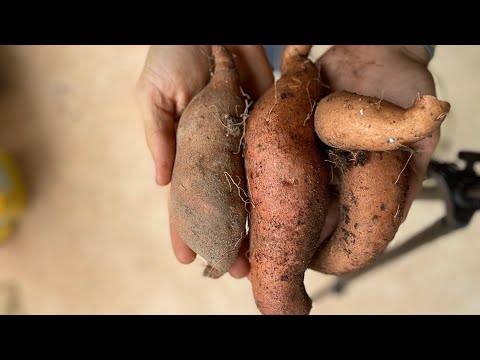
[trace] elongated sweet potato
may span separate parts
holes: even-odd
[[[250,248],[251,280],[256,303],[262,314],[308,314],[311,308],[311,301],[305,290],[303,282],[306,269],[319,244],[319,237],[325,218],[328,201],[327,185],[330,179],[330,172],[319,150],[313,124],[313,112],[315,104],[321,96],[321,88],[317,68],[308,60],[309,46],[287,46],[284,52],[282,62],[282,76],[272,88],[268,90],[255,106],[247,122],[245,162],[248,184],[252,203],[250,218]]]
[[[408,159],[408,152],[396,150],[389,152],[366,152],[360,151],[346,155],[338,151],[332,153],[331,161],[338,164],[343,174],[340,195],[340,222],[332,236],[321,244],[309,267],[323,273],[339,275],[357,270],[368,264],[383,251],[395,235],[401,223],[406,191],[408,186],[408,169],[404,168]]]
[[[245,109],[245,104],[236,67],[232,56],[224,46],[212,46],[215,59],[215,72],[209,83],[189,104],[183,113],[178,125],[176,158],[172,177],[169,204],[172,221],[180,237],[198,254],[208,262],[205,275],[216,278],[226,273],[235,260],[242,241],[246,234],[246,179],[240,147],[244,132],[241,116]]]
[[[339,91],[331,94],[322,99],[317,107],[315,115],[315,131],[323,142],[335,148],[345,150],[358,150],[381,151],[400,149],[410,145],[428,136],[441,125],[450,109],[450,104],[428,95],[417,98],[412,106],[406,110],[401,107],[383,100],[351,93],[344,91]]]

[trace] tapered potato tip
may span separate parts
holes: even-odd
[[[285,48],[282,56],[281,67],[282,74],[287,72],[288,70],[296,67],[298,61],[303,61],[307,60],[311,49],[312,45],[287,45]]]
[[[215,72],[220,71],[236,69],[235,63],[232,55],[230,51],[223,45],[212,45],[212,51],[215,61]]]

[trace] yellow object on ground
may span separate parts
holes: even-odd
[[[21,216],[25,209],[26,205],[26,189],[19,169],[14,159],[4,152],[0,150],[0,244],[6,240],[11,233],[13,229],[14,222]]]

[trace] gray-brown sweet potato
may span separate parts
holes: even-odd
[[[207,261],[208,265],[205,271],[205,275],[215,278],[219,277],[229,270],[235,259],[241,244],[246,235],[247,202],[246,183],[241,147],[244,131],[244,122],[241,116],[245,109],[245,102],[241,90],[239,77],[232,55],[224,46],[212,46],[215,59],[215,72],[210,81],[202,91],[195,96],[184,111],[180,119],[177,132],[177,147],[170,192],[169,205],[172,222],[180,236],[190,248]]]

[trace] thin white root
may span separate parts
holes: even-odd
[[[208,107],[202,103],[198,106],[199,110],[201,108],[208,109],[213,111],[216,118],[221,124],[224,128],[228,130],[228,126],[222,122],[218,109],[216,105],[211,105]]]
[[[309,86],[312,80],[315,81],[321,81],[317,78],[313,79],[310,79],[307,84],[307,86],[306,88],[308,97],[311,107],[311,109],[304,121],[303,124],[304,127],[305,125],[308,120],[312,115],[314,111],[316,103],[315,102],[311,97],[310,94],[309,90]]]
[[[238,112],[238,108],[239,108],[242,106],[237,104],[235,106],[235,110],[237,117],[240,117],[240,114]]]
[[[211,110],[213,107],[217,120],[219,120],[221,124],[225,127],[227,127],[221,120],[218,109],[216,106],[217,105],[211,105],[208,107],[202,103],[200,103],[197,109],[202,109],[200,108]]]
[[[227,131],[226,136],[232,135],[237,136],[232,130],[232,126],[242,126],[242,132],[237,151],[233,154],[239,154],[241,151],[245,136],[245,129],[246,121],[249,117],[249,113],[250,107],[254,104],[249,95],[243,91],[242,87],[239,88],[245,100],[245,108],[242,114],[238,115],[238,109],[241,105],[235,105],[235,112],[237,113],[237,117],[240,117],[242,121],[236,123],[224,124],[217,108],[215,105],[211,105],[208,107],[203,104],[198,105],[198,109],[202,108],[212,110],[216,118]],[[227,120],[231,117],[225,114],[225,117]]]
[[[245,108],[244,112],[239,117],[243,120],[237,125],[241,125],[243,126],[242,131],[242,136],[241,136],[237,152],[234,154],[238,154],[241,152],[242,146],[244,142],[246,127],[246,122],[249,116],[249,110],[253,103],[250,96],[246,93],[244,91],[242,87],[240,87],[240,90],[245,100]],[[243,153],[242,156],[244,155]]]
[[[332,88],[328,85],[320,81],[321,86],[325,88],[329,89]]]
[[[394,217],[395,219],[398,215],[400,210],[400,205],[398,205],[396,213]]]
[[[240,139],[238,148],[236,153],[234,154],[236,155],[240,153],[241,151],[245,136],[245,120],[243,123],[243,128],[242,135]],[[242,156],[243,158],[243,153]]]
[[[446,112],[442,113],[436,118],[437,121],[442,119],[442,118],[446,117],[448,113]]]
[[[411,152],[418,152],[420,151],[415,151],[411,148],[400,143],[398,143],[397,148],[399,150],[401,150]]]
[[[228,135],[230,130],[226,123],[224,124],[220,116],[218,109],[215,105],[211,105],[207,108],[209,109],[213,109],[212,108],[215,110],[215,114],[217,119],[226,130],[227,128],[227,137]],[[204,106],[203,103],[202,105]]]
[[[397,184],[399,180],[401,175],[405,170],[410,160],[414,153],[414,151],[410,149],[410,154],[409,158],[408,158],[406,163],[402,169],[395,182],[395,184]]]
[[[267,122],[271,121],[270,120],[270,117],[273,110],[277,104],[278,99],[277,96],[277,81],[279,80],[275,80],[274,85],[275,97],[275,101],[272,107],[269,111],[267,115]]]
[[[227,174],[225,171],[224,175],[226,179],[229,186],[229,191],[232,192],[232,189],[230,181],[228,177],[227,178]]]
[[[215,117],[220,123],[227,131],[226,136],[232,135],[232,126],[242,126],[242,134],[239,145],[238,150],[235,154],[239,154],[241,149],[241,145],[242,145],[245,134],[245,122],[248,116],[249,107],[254,103],[250,101],[249,103],[245,99],[245,108],[244,113],[239,116],[243,120],[237,123],[227,124],[223,123],[217,107],[215,105],[211,105],[208,107],[203,104],[198,105],[198,109],[203,108],[211,110],[212,108],[214,113]],[[238,109],[239,105],[236,105],[235,109],[238,115]],[[229,116],[225,114],[225,118],[228,120]]]
[[[234,248],[237,247],[238,244],[242,241],[244,237],[243,233],[242,231],[241,236],[237,242],[235,243]]]
[[[381,99],[377,102],[372,105],[375,105],[377,108],[377,110],[380,110],[381,106],[381,102],[383,101],[384,97],[385,88],[384,90],[383,88],[382,92]]]
[[[214,108],[212,109],[214,109],[217,116],[218,118],[219,116],[219,112],[217,107],[215,106],[217,105],[211,105],[207,108],[210,109]],[[206,105],[201,104],[204,106]],[[220,121],[221,123],[221,118]]]
[[[245,96],[243,97],[250,101],[251,99],[250,95],[245,92],[244,91],[242,87],[240,87],[240,90],[242,94],[242,96]]]
[[[251,203],[253,207],[255,207],[248,194],[244,189],[240,187],[241,179],[237,175],[238,181],[238,183],[236,183],[228,172],[224,172],[224,175],[227,179],[227,181],[232,182],[237,189],[238,191],[238,195],[245,205],[245,209],[246,209],[248,213],[248,209],[247,204]],[[229,185],[231,189],[230,182],[229,184]]]
[[[339,169],[343,177],[344,173],[344,171],[342,167],[340,166],[335,162],[327,159],[323,160],[327,162],[328,162],[332,164],[333,164],[333,168],[331,165],[332,171],[332,182],[333,180],[333,169],[335,168]],[[348,169],[345,170],[348,171]]]
[[[301,80],[295,77],[292,77],[292,81],[293,79],[298,85],[299,86],[294,86],[294,88],[301,87],[303,84]]]

